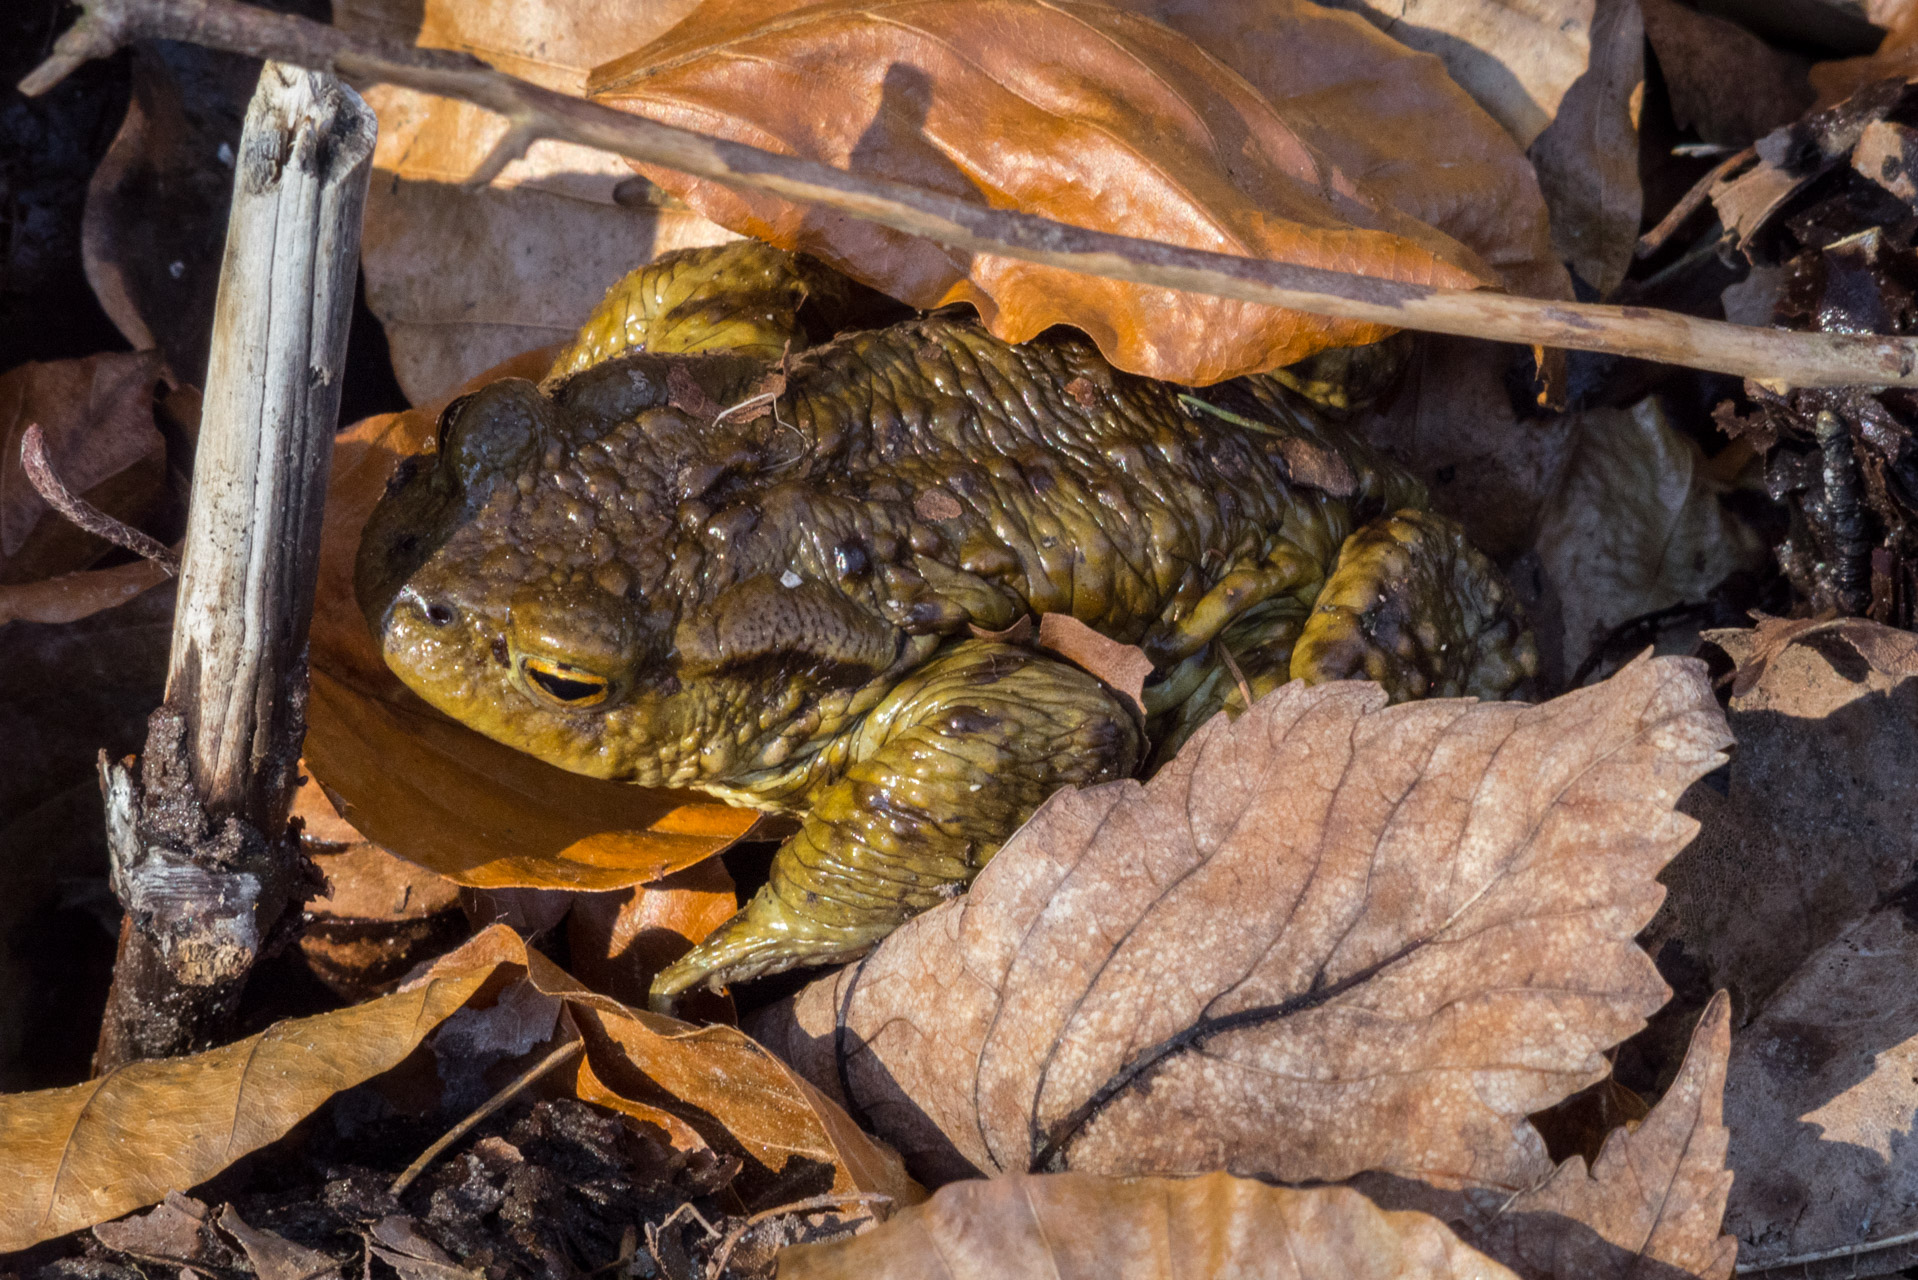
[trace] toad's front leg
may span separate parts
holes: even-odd
[[[1005,644],[970,639],[953,644],[907,678],[854,730],[845,768],[811,794],[801,828],[776,853],[769,880],[740,913],[657,978],[652,989],[656,1005],[700,983],[715,987],[799,966],[839,962],[858,956],[900,924],[964,887],[1010,834],[1055,790],[1129,776],[1142,758],[1144,738],[1131,712],[1097,680],[1075,667]]]

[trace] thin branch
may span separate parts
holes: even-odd
[[[517,1096],[547,1073],[579,1054],[584,1048],[584,1039],[576,1038],[561,1045],[490,1098],[431,1145],[404,1170],[389,1187],[390,1194],[397,1198],[446,1150],[487,1117]]]
[[[1033,262],[1091,275],[1374,323],[1521,344],[1594,350],[1748,377],[1783,386],[1918,386],[1918,341],[1883,336],[1792,332],[1726,324],[1654,309],[1539,300],[1479,291],[1442,289],[1311,267],[1215,253],[1072,226],[884,180],[856,176],[820,163],[709,137],[544,89],[495,71],[471,57],[347,35],[336,28],[226,0],[82,0],[85,16],[56,44],[53,56],[20,84],[24,93],[42,93],[79,64],[137,38],[164,38],[334,71],[355,83],[382,82],[467,101],[507,117],[514,149],[537,137],[573,142],[728,185],[822,206],[963,250]]]
[[[72,493],[52,468],[41,427],[36,423],[28,425],[22,436],[20,454],[25,477],[40,496],[54,510],[78,527],[157,564],[170,575],[177,576],[180,566],[179,557],[170,549],[153,538],[98,509]]]

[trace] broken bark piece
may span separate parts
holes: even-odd
[[[268,63],[250,107],[238,159],[164,705],[154,714],[138,776],[130,762],[102,763],[114,889],[127,911],[94,1070],[101,1074],[135,1059],[170,1056],[216,1042],[228,1028],[247,977],[285,911],[311,888],[289,819],[304,721],[306,658],[324,500],[375,130],[371,111],[331,76]]]

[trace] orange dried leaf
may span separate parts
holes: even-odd
[[[1669,993],[1634,938],[1661,898],[1655,875],[1696,829],[1671,808],[1687,784],[1719,763],[1730,738],[1700,662],[1647,658],[1604,683],[1536,707],[1440,699],[1391,707],[1372,684],[1286,685],[1234,723],[1215,718],[1154,779],[1056,795],[993,859],[966,897],[912,920],[864,959],[748,1023],[823,1089],[839,1090],[928,1177],[1056,1165],[1105,1174],[1193,1172],[1222,1166],[1288,1181],[1337,1180],[1374,1169],[1436,1185],[1528,1186],[1551,1167],[1526,1117],[1604,1075],[1603,1050],[1635,1031]]]
[[[1537,176],[1517,141],[1460,87],[1438,58],[1417,54],[1357,16],[1302,0],[1123,0],[1121,6],[1169,25],[1236,72],[1267,98],[1308,144],[1403,213],[1458,240],[1494,268],[1509,292],[1540,298],[1572,299],[1570,279],[1553,250],[1549,220]]]
[[[266,1031],[227,1046],[182,1058],[131,1063],[85,1085],[0,1097],[0,1162],[6,1169],[6,1194],[0,1197],[0,1253],[21,1248],[156,1202],[172,1189],[195,1186],[250,1152],[275,1141],[332,1096],[395,1066],[481,987],[496,965],[484,962],[475,966],[441,966],[433,979],[402,993],[327,1014],[277,1023]]]
[[[869,1232],[839,1242],[790,1248],[778,1255],[780,1280],[913,1280],[930,1275],[952,1280],[1000,1280],[1005,1277],[1108,1277],[1112,1280],[1235,1280],[1282,1275],[1291,1280],[1448,1280],[1517,1280],[1506,1269],[1470,1249],[1434,1218],[1418,1212],[1385,1212],[1346,1188],[1283,1189],[1217,1172],[1193,1179],[1116,1179],[1084,1174],[1018,1175],[957,1183]]]
[[[338,437],[330,484],[312,634],[312,681],[305,752],[309,767],[340,803],[343,817],[372,841],[466,887],[613,890],[661,877],[707,858],[746,832],[756,816],[692,793],[635,787],[569,774],[461,726],[427,706],[385,669],[354,599],[352,573],[360,531],[400,458],[430,447],[437,414],[417,411],[369,419]],[[542,373],[552,353],[541,350],[492,371],[481,379]]]
[[[642,262],[667,250],[723,242],[730,234],[683,209],[667,210],[629,200],[629,190],[646,184],[614,153],[541,138],[486,186],[475,191],[465,183],[509,127],[504,117],[469,103],[392,85],[372,85],[365,92],[380,125],[362,249],[368,304],[385,328],[399,384],[416,403],[441,395],[505,357],[538,344],[569,340],[609,285]],[[557,92],[581,95],[591,66],[654,38],[691,9],[696,0],[519,0],[479,5],[464,0],[339,0],[333,22],[351,33],[470,54],[496,68]]]
[[[440,961],[432,972],[490,962],[527,966],[527,980],[541,995],[562,999],[587,1040],[591,1073],[578,1076],[593,1100],[668,1129],[682,1145],[688,1129],[716,1152],[740,1154],[749,1162],[738,1185],[747,1196],[775,1205],[783,1191],[815,1181],[822,1166],[833,1170],[833,1190],[884,1193],[905,1204],[923,1198],[923,1192],[906,1176],[896,1154],[861,1131],[841,1109],[755,1041],[729,1026],[696,1026],[663,1015],[632,1009],[609,997],[588,990],[504,926],[492,926]],[[679,1126],[655,1118],[654,1111],[676,1119]],[[611,1103],[612,1094],[636,1106]]]
[[[647,48],[596,69],[589,84],[598,100],[650,118],[997,207],[1030,211],[1072,224],[1224,252],[1457,288],[1493,283],[1491,269],[1458,242],[1406,216],[1312,149],[1304,131],[1191,41],[1147,18],[1073,0],[835,0],[765,20],[787,4],[708,4]],[[1088,333],[1116,366],[1151,376],[1199,385],[1290,363],[1325,348],[1377,340],[1384,327],[1092,277],[998,257],[965,253],[841,215],[643,165],[640,171],[721,226],[811,254],[915,306],[973,303],[996,335],[1020,342],[1055,324],[1071,324]]]
[[[575,895],[567,922],[572,971],[592,989],[630,1003],[645,1004],[653,978],[736,913],[739,904],[734,882],[720,859],[709,859],[658,880],[618,892]],[[699,1020],[736,1021],[729,1001],[701,991],[682,1004],[681,1013]]]

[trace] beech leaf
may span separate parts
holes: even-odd
[[[998,853],[965,897],[910,921],[864,959],[758,1015],[748,1026],[901,1150],[925,1178],[1058,1165],[1101,1173],[1175,1173],[1220,1168],[1287,1181],[1339,1180],[1369,1168],[1436,1185],[1528,1186],[1551,1167],[1526,1117],[1605,1075],[1604,1049],[1634,1032],[1669,993],[1634,939],[1662,896],[1653,877],[1696,829],[1671,807],[1687,784],[1719,763],[1730,739],[1700,663],[1642,658],[1605,683],[1537,706],[1441,699],[1393,706],[1373,684],[1286,685],[1234,723],[1216,717],[1154,779],[1057,794]]]
[[[1530,297],[1571,299],[1571,281],[1554,251],[1546,206],[1534,168],[1517,141],[1461,88],[1438,58],[1407,50],[1418,43],[1414,33],[1403,44],[1356,16],[1304,0],[1124,0],[1121,6],[1168,24],[1241,75],[1269,100],[1310,146],[1407,215],[1436,228],[1470,248],[1495,269],[1508,291]]]
[[[391,675],[379,655],[353,595],[353,567],[361,530],[400,459],[431,446],[439,405],[368,419],[338,436],[328,493],[312,634],[312,678],[305,754],[308,765],[340,805],[341,815],[374,843],[468,887],[608,891],[656,879],[717,853],[750,828],[757,816],[695,793],[638,787],[571,774],[485,737],[428,707]],[[476,382],[507,376],[541,376],[552,353],[543,350],[498,367]]]
[[[1226,252],[1456,288],[1494,283],[1492,269],[1460,243],[1405,215],[1311,148],[1303,130],[1190,40],[1145,17],[1075,0],[831,0],[760,22],[765,6],[704,6],[654,44],[596,69],[589,84],[597,100],[646,117],[994,206],[1028,210],[1076,225]],[[997,336],[1016,343],[1059,323],[1084,330],[1115,365],[1136,373],[1197,385],[1289,364],[1325,348],[1374,341],[1388,332],[1381,326],[1104,279],[945,246],[832,213],[651,166],[638,166],[654,182],[721,226],[814,255],[916,307],[970,302]]]
[[[956,1183],[871,1231],[840,1242],[792,1247],[779,1254],[779,1280],[992,1280],[1045,1276],[1068,1280],[1219,1280],[1279,1276],[1292,1280],[1397,1280],[1401,1277],[1513,1280],[1512,1273],[1464,1245],[1438,1221],[1420,1212],[1385,1212],[1346,1188],[1283,1189],[1217,1172],[1187,1180],[1156,1178],[1120,1179],[1077,1173],[1009,1176]]]
[[[479,990],[496,965],[443,966],[432,980],[378,1000],[314,1017],[284,1021],[242,1041],[186,1057],[130,1063],[84,1085],[0,1097],[0,1152],[4,1152],[7,1194],[0,1196],[0,1252],[18,1249],[159,1201],[169,1190],[193,1187],[250,1152],[275,1141],[329,1098],[395,1066]]]
[[[17,621],[51,624],[70,623],[130,602],[134,597],[170,579],[167,571],[152,561],[138,560],[105,569],[85,570],[29,582],[0,585],[0,624]]]

